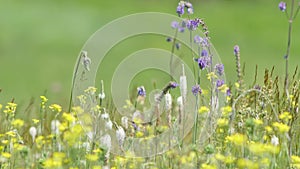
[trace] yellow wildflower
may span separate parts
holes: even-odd
[[[76,115],[81,114],[85,111],[79,106],[75,106],[77,107],[72,107],[72,113],[74,113]]]
[[[272,124],[274,128],[275,127],[280,133],[285,133],[289,131],[290,127],[285,124],[276,122],[275,122]]]
[[[46,103],[48,100],[45,96],[40,96],[42,103]]]
[[[33,123],[35,124],[39,123],[39,120],[37,119],[32,119]]]
[[[6,145],[10,142],[7,140],[2,140],[1,143],[5,145]]]
[[[13,131],[9,131],[5,133],[7,135],[12,137],[16,137],[16,133]]]
[[[230,116],[229,115],[232,111],[232,107],[231,106],[227,106],[222,108],[221,107],[222,115],[228,117],[226,116]]]
[[[211,72],[207,74],[207,79],[210,80],[218,78],[217,77],[215,73],[213,72]]]
[[[269,133],[273,132],[273,131],[272,127],[268,126],[267,127],[266,125],[265,130]]]
[[[206,113],[209,112],[209,108],[208,108],[205,106],[201,106],[199,110],[197,111],[202,114],[202,113]]]
[[[140,131],[136,132],[136,137],[139,138],[143,137],[144,135],[144,133]]]
[[[99,157],[98,156],[97,154],[87,154],[86,157],[87,160],[92,161],[97,161]]]
[[[258,164],[251,161],[247,159],[245,159],[241,158],[243,159],[238,159],[237,164],[238,167],[241,168],[245,168],[258,169],[259,167],[259,165]]]
[[[0,110],[1,110],[3,106],[2,105],[1,103],[0,105]]]
[[[223,162],[225,161],[225,156],[219,153],[218,152],[215,156],[216,159]]]
[[[286,122],[291,119],[292,119],[292,115],[288,112],[284,112],[279,115],[279,119],[280,119]]]
[[[292,163],[299,163],[300,165],[300,157],[298,156],[292,155],[291,158]]]
[[[201,169],[217,169],[217,167],[213,165],[203,164],[201,165]]]
[[[231,155],[227,155],[225,158],[225,163],[227,164],[231,164],[237,159],[235,157]]]
[[[48,107],[53,111],[60,113],[62,111],[62,107],[60,105],[56,104],[53,104]]]
[[[92,95],[94,95],[97,89],[98,88],[93,87],[89,87],[85,90],[83,91],[86,93]]]
[[[11,154],[7,152],[3,152],[2,151],[1,156],[7,159],[9,159],[11,156]]]
[[[3,112],[7,114],[14,114],[16,110],[17,104],[15,103],[10,102],[8,103],[7,104],[5,107],[6,108]]]
[[[263,123],[263,121],[259,119],[255,119],[253,120],[256,125],[262,125]]]
[[[86,96],[84,95],[81,95],[77,96],[78,99],[81,104],[85,104],[86,102]]]
[[[43,136],[39,136],[36,138],[36,142],[37,148],[39,148],[40,149],[45,143],[44,137]]]
[[[93,152],[96,153],[101,153],[102,152],[101,149],[97,148],[98,149],[94,149]]]
[[[69,122],[70,122],[70,123],[75,121],[75,118],[72,114],[64,112],[62,116],[63,118]]]
[[[218,87],[218,90],[224,93],[226,93],[229,88],[228,87],[226,84],[221,85],[223,86]]]
[[[101,166],[93,166],[92,169],[101,169]]]
[[[220,127],[226,127],[228,124],[229,123],[228,119],[222,118],[217,120],[217,125]]]
[[[237,81],[235,84],[235,86],[238,90],[240,86],[240,85]]]
[[[226,139],[226,142],[230,142],[236,145],[240,146],[244,145],[247,141],[247,137],[244,135],[237,133],[236,134],[229,136],[228,136],[224,139]]]
[[[13,126],[17,128],[19,128],[23,127],[24,123],[24,121],[20,119],[16,119],[12,121],[11,124]]]

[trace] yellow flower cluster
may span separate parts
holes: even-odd
[[[242,134],[237,133],[230,136],[227,136],[225,140],[225,142],[229,142],[234,144],[238,146],[242,146],[245,145],[246,141],[247,143],[247,136],[246,136]]]
[[[49,106],[50,110],[52,110],[54,112],[60,113],[62,111],[62,107],[60,105],[56,104],[53,104]]]

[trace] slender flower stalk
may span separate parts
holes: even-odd
[[[288,87],[289,89],[288,78],[288,72],[289,58],[291,45],[291,41],[292,35],[291,37],[292,31],[293,19],[297,16],[295,15],[294,17],[294,10],[295,0],[292,0],[291,3],[291,11],[290,13],[288,23],[289,21],[288,33],[287,48],[285,58],[286,62],[285,67],[285,84],[284,82],[286,97],[289,98],[289,94]],[[299,6],[296,13],[297,14],[299,10]],[[280,5],[279,6],[280,8]]]

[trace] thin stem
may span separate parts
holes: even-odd
[[[78,57],[78,59],[74,74],[73,73],[72,84],[70,94],[69,105],[68,112],[72,111],[71,110],[72,104],[73,94],[73,90],[75,86],[75,80],[77,76],[77,74],[79,67],[80,62],[82,54],[81,52],[79,59]]]
[[[295,0],[292,0],[291,9],[290,18],[289,16],[289,21],[288,36],[287,49],[285,57],[286,61],[285,76],[285,90],[287,97],[288,98],[289,98],[289,94],[288,90],[289,86],[288,81],[288,63],[290,51],[291,43],[292,26],[294,13],[294,6]]]
[[[172,45],[171,53],[171,57],[169,65],[170,67],[170,80],[173,81],[173,75],[174,71],[172,66],[173,64],[174,53],[176,42],[176,40],[178,32],[178,27],[177,29],[176,27],[175,32]]]

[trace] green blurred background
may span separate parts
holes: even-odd
[[[108,1],[100,0],[80,1],[66,0],[36,1],[38,0],[15,1],[0,0],[0,87],[2,91],[0,95],[0,102],[4,104],[14,98],[16,102],[25,107],[33,96],[38,103],[39,97],[47,91],[47,97],[53,102],[57,102],[66,106],[68,102],[74,66],[79,53],[86,40],[97,30],[110,21],[129,14],[140,12],[163,12],[176,15],[175,11],[178,1],[170,0],[130,0],[126,1],[116,0]],[[236,80],[233,47],[236,43],[240,45],[242,61],[246,63],[246,80],[252,83],[256,63],[259,67],[259,76],[263,77],[264,68],[271,68],[274,64],[276,68],[276,74],[281,75],[283,80],[284,70],[284,55],[286,48],[288,23],[285,14],[278,10],[279,1],[253,0],[193,0],[195,15],[205,19],[211,33],[212,42],[217,50],[225,66],[227,80],[232,81]],[[291,73],[299,62],[300,48],[296,48],[300,43],[300,22],[298,17],[294,25],[290,63]],[[170,49],[170,45],[163,41],[159,44],[153,42],[150,37],[147,43],[142,44],[140,48],[163,46]],[[169,27],[171,23],[162,23]]]

